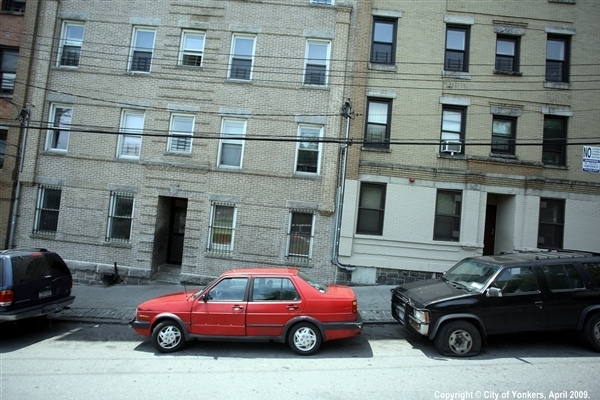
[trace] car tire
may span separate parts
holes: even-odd
[[[584,333],[587,341],[590,346],[596,351],[600,351],[600,314],[595,314],[590,317],[586,322],[584,329]]]
[[[291,349],[298,354],[303,355],[310,355],[316,353],[321,345],[322,341],[321,335],[317,328],[311,323],[302,322],[293,326],[290,330],[288,336],[288,343]]]
[[[438,351],[443,355],[462,357],[474,356],[480,353],[482,340],[480,333],[472,323],[465,321],[449,321],[444,324],[438,332],[435,338],[435,345]]]
[[[177,351],[183,348],[185,341],[184,335],[180,326],[174,321],[165,321],[158,324],[152,332],[151,339],[152,343],[156,350],[162,353],[168,353]]]

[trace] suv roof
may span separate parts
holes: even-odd
[[[529,251],[509,253],[503,253],[496,255],[473,257],[473,258],[494,264],[503,265],[521,262],[540,260],[562,259],[567,258],[591,258],[600,256],[600,254],[591,252],[572,250],[549,250],[545,251]]]

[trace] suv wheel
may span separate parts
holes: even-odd
[[[305,355],[310,355],[315,353],[320,347],[322,340],[319,332],[313,324],[303,322],[296,325],[289,331],[288,342],[292,350],[298,354]]]
[[[591,347],[596,351],[600,351],[600,314],[597,314],[590,317],[587,321],[585,325],[584,332],[587,340]]]
[[[165,321],[158,324],[152,333],[151,340],[154,346],[159,352],[166,353],[174,352],[179,350],[184,346],[185,342],[180,326],[175,321]]]
[[[435,338],[435,345],[438,351],[443,355],[447,355],[463,357],[472,356],[479,354],[481,347],[481,336],[478,330],[472,323],[464,321],[450,321],[443,325]]]

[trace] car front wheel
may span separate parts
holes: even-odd
[[[462,357],[473,356],[479,354],[481,347],[481,336],[478,330],[472,323],[465,321],[450,321],[443,325],[435,338],[435,344],[437,349],[442,355],[446,355]]]
[[[183,333],[179,325],[173,321],[165,321],[158,324],[152,333],[151,340],[154,346],[159,352],[166,353],[174,352],[180,350],[185,344]]]
[[[309,323],[299,323],[290,330],[288,337],[288,343],[292,350],[301,355],[310,355],[315,353],[319,348],[322,341],[320,333],[314,325]]]
[[[588,342],[593,349],[600,352],[600,314],[596,314],[588,319],[585,325],[584,331]]]

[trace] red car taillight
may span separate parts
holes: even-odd
[[[353,313],[357,313],[357,300],[354,300],[352,303],[352,311]]]
[[[10,306],[12,303],[14,299],[14,291],[12,290],[4,290],[0,291],[0,306]]]

